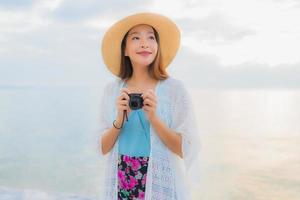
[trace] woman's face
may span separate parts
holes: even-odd
[[[134,27],[129,31],[126,41],[125,52],[125,56],[129,56],[130,59],[133,66],[138,65],[145,66],[149,66],[154,60],[156,56],[158,48],[158,45],[155,36],[154,31],[152,27],[148,25],[138,25]]]

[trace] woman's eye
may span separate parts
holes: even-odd
[[[132,37],[132,40],[137,40],[135,39],[139,40],[139,37]],[[152,40],[155,40],[155,37],[153,36],[148,37]]]

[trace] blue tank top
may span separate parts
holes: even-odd
[[[124,120],[123,128],[121,129],[118,140],[118,144],[119,154],[131,156],[149,156],[150,154],[150,124],[147,118],[146,114],[143,109],[140,109],[136,110],[131,110],[131,111],[128,117],[128,121]]]

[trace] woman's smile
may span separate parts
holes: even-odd
[[[142,52],[138,52],[136,53],[142,56],[146,57],[152,54],[151,52],[147,51],[140,51]]]

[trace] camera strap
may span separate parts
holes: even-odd
[[[124,110],[123,115],[122,123],[120,128],[119,128],[120,130],[123,126],[125,115],[126,117],[126,121],[128,121],[127,110]]]

